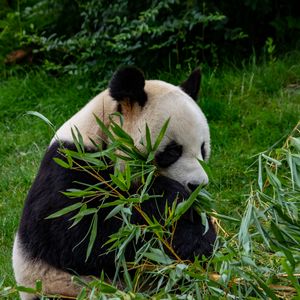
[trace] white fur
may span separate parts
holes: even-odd
[[[93,145],[90,139],[94,140],[96,142],[100,142],[105,139],[96,121],[95,115],[100,119],[107,125],[109,122],[109,115],[116,111],[117,102],[112,100],[113,99],[109,96],[108,89],[99,94],[90,101],[79,111],[60,127],[53,138],[50,144],[51,144],[57,140],[63,141],[72,142],[73,140],[71,129],[76,133],[76,128],[78,129],[83,138],[83,141],[86,146],[91,146]]]
[[[16,280],[17,284],[22,286],[34,288],[37,280],[42,280],[42,290],[44,294],[53,295],[62,295],[67,296],[76,297],[80,291],[82,287],[81,287],[72,282],[72,275],[61,270],[55,268],[41,261],[37,260],[31,260],[21,248],[19,242],[18,235],[16,235],[14,243],[13,252],[13,266]],[[35,295],[23,292],[21,292],[20,295],[22,300],[31,300],[35,298]],[[91,279],[87,277],[83,277],[82,279],[87,281]]]
[[[148,80],[145,85],[145,89],[148,99],[144,107],[139,106],[136,102],[133,106],[127,102],[122,103],[122,112],[124,116],[124,123],[123,127],[133,138],[137,147],[142,150],[141,140],[145,140],[145,127],[147,122],[150,129],[153,141],[154,141],[165,121],[170,118],[168,129],[159,149],[162,150],[170,141],[174,140],[183,146],[183,153],[179,160],[167,168],[160,170],[161,174],[178,181],[188,188],[188,183],[197,184],[208,184],[208,179],[207,175],[197,160],[203,160],[201,153],[201,145],[205,141],[205,148],[208,158],[210,151],[210,138],[208,125],[205,117],[198,105],[185,93],[180,88],[165,82],[157,80]],[[109,123],[109,115],[116,111],[117,102],[110,97],[108,90],[105,90],[93,99],[84,107],[63,125],[57,132],[51,143],[57,139],[72,142],[71,127],[75,132],[75,127],[79,130],[83,138],[85,145],[93,146],[89,139],[97,141],[106,139],[96,122],[94,115],[103,120],[107,126]]]

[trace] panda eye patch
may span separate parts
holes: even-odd
[[[206,154],[205,145],[204,141],[201,146],[201,154],[204,161],[206,158]]]
[[[182,145],[180,145],[174,141],[171,141],[164,149],[163,151],[159,152],[155,155],[155,159],[158,166],[164,168],[168,167],[174,163],[179,159],[182,154],[183,149]]]

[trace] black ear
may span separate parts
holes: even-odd
[[[147,100],[147,95],[144,90],[145,82],[144,75],[142,71],[134,67],[125,67],[116,71],[113,76],[109,84],[109,90],[111,97],[117,101],[121,101],[128,100],[132,103],[136,102],[143,107]]]
[[[196,68],[191,74],[187,80],[183,82],[180,86],[185,93],[186,93],[192,98],[193,98],[196,102],[199,91],[201,82],[201,72],[199,68]]]

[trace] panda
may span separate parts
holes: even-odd
[[[201,77],[200,69],[196,69],[179,87],[160,80],[145,80],[143,72],[135,67],[128,66],[121,68],[115,72],[109,84],[108,88],[95,97],[58,129],[43,158],[37,175],[28,193],[13,247],[13,268],[17,284],[28,287],[34,287],[37,280],[42,280],[43,293],[48,294],[76,297],[81,288],[73,283],[72,275],[78,275],[87,280],[92,276],[99,276],[103,271],[108,279],[115,274],[115,258],[113,253],[105,253],[107,249],[105,243],[110,235],[118,230],[122,224],[115,218],[104,219],[109,212],[108,208],[99,210],[98,221],[99,230],[89,259],[85,261],[88,240],[84,238],[92,219],[87,215],[75,226],[70,229],[72,213],[53,219],[45,219],[49,215],[82,199],[69,199],[62,192],[70,188],[79,188],[78,183],[96,184],[96,179],[87,173],[63,168],[55,162],[53,158],[63,158],[59,150],[62,144],[66,148],[76,150],[71,130],[77,127],[82,137],[86,152],[96,152],[94,140],[102,144],[102,148],[109,144],[109,139],[97,124],[95,116],[102,120],[105,125],[109,125],[111,113],[120,112],[123,116],[123,128],[133,139],[137,147],[143,151],[141,140],[145,139],[145,128],[147,123],[154,141],[165,122],[169,118],[167,130],[155,155],[155,163],[160,173],[155,179],[149,193],[155,195],[163,195],[155,201],[144,201],[143,211],[158,218],[167,203],[171,204],[175,198],[186,199],[195,188],[208,183],[208,177],[198,160],[208,160],[210,153],[210,136],[207,121],[203,113],[195,101],[199,92]],[[193,260],[195,256],[211,256],[216,238],[216,232],[209,217],[209,228],[206,232],[200,217],[194,211],[189,211],[178,221],[172,243],[177,255],[183,259]],[[21,292],[21,300],[39,299],[34,295]],[[128,261],[134,260],[134,247],[130,245],[127,252]],[[143,222],[138,214],[132,213],[132,222]]]

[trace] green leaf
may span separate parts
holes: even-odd
[[[130,275],[128,271],[127,265],[125,259],[124,257],[122,260],[121,258],[123,270],[123,274],[124,282],[125,282],[127,287],[129,290],[133,290],[133,285]]]
[[[55,157],[52,159],[59,165],[64,168],[69,169],[72,167],[72,166],[63,160],[59,158]]]
[[[281,262],[283,268],[288,275],[288,277],[293,286],[297,291],[297,294],[299,297],[300,293],[300,285],[299,278],[296,278],[298,277],[294,275],[295,269],[295,267],[294,266],[290,266],[283,258]],[[296,297],[295,299],[297,299]]]
[[[153,248],[149,248],[150,252],[147,252],[143,254],[145,257],[151,260],[160,264],[167,265],[169,265],[173,263],[173,260],[168,257],[166,253],[164,253],[161,249]]]
[[[202,187],[200,184],[193,192],[189,197],[188,199],[184,201],[179,203],[176,207],[174,217],[174,221],[176,221],[192,206]]]
[[[149,153],[146,161],[146,165],[147,164],[153,161],[155,157],[155,153],[156,152],[152,151],[150,152]]]
[[[221,214],[218,213],[214,211],[213,212],[209,213],[213,216],[219,219],[222,219],[237,223],[238,223],[242,220],[236,218]]]
[[[269,242],[270,238],[269,234],[264,228],[259,221],[258,216],[257,210],[254,206],[252,212],[252,217],[254,224],[255,225],[257,230],[260,234],[264,241],[268,248],[269,246],[270,248],[270,244]],[[266,221],[265,219],[264,221]]]
[[[115,122],[112,119],[111,123],[112,121],[111,129],[117,137],[122,139],[127,145],[134,146],[134,141],[130,135],[121,127]]]
[[[300,153],[300,137],[296,138],[297,137],[290,137],[291,142],[292,146],[294,146]]]
[[[75,127],[76,133],[76,135],[73,128],[71,128],[71,130],[73,141],[75,145],[78,152],[79,153],[81,154],[84,153],[84,146],[82,137],[78,129],[76,128],[78,127]]]
[[[262,177],[263,179],[262,172],[262,162],[261,155],[259,155],[258,160],[258,185],[260,189],[261,192],[263,189],[263,181]]]
[[[89,242],[86,254],[86,258],[85,261],[86,263],[91,253],[97,235],[98,225],[98,215],[99,214],[95,213],[93,219],[92,218],[91,230]]]
[[[266,155],[263,153],[260,155],[263,157],[268,161],[275,164],[275,165],[280,166],[283,164],[279,161],[271,157]]]
[[[209,229],[209,224],[206,213],[202,212],[200,213],[201,219],[202,225],[203,225],[205,229],[204,230],[203,235],[205,235]]]
[[[87,295],[86,288],[82,288],[79,294],[76,299],[77,300],[82,300],[87,299]]]
[[[132,180],[131,173],[131,166],[128,164],[126,164],[125,167],[125,176],[126,180],[127,190],[129,190],[131,186],[131,178]]]
[[[251,277],[252,277],[257,281],[260,286],[264,291],[269,298],[270,296],[270,299],[277,300],[278,300],[278,298],[274,293],[261,278],[257,275],[253,273],[251,273]]]
[[[278,189],[281,190],[281,183],[277,176],[272,172],[268,166],[265,166],[267,172],[268,178],[270,182],[272,185],[273,186]]]
[[[152,170],[148,175],[146,180],[143,184],[143,188],[140,194],[141,196],[141,198],[143,198],[152,181],[154,174],[155,170]]]
[[[112,174],[110,174],[110,177],[113,183],[119,188],[123,191],[127,191],[128,189],[125,181],[121,181],[119,178]]]
[[[165,122],[158,135],[155,141],[152,151],[155,152],[158,148],[162,140],[165,135],[167,128],[169,124],[170,118],[168,118]]]
[[[35,294],[36,292],[37,291],[33,288],[31,288],[23,286],[17,286],[17,289],[19,292],[23,292],[31,294]]]
[[[148,126],[148,124],[146,124],[146,148],[148,155],[152,150],[152,146],[151,135],[150,130]]]
[[[249,228],[252,223],[253,207],[252,199],[251,198],[248,202],[246,210],[242,218],[242,223],[241,221],[240,229],[238,235],[238,239],[241,246],[242,244],[242,246],[246,253],[249,253],[251,246],[251,240],[249,232]]]
[[[50,120],[40,113],[36,111],[27,111],[26,114],[35,116],[41,119],[42,120],[53,129],[54,129],[54,125],[52,124]]]
[[[69,228],[71,228],[78,224],[82,219],[84,217],[81,213],[87,209],[87,205],[85,202],[81,207],[79,211],[75,216],[70,219],[70,220],[74,220],[74,222],[72,224]]]
[[[42,291],[42,281],[40,280],[36,280],[35,284],[35,288],[37,292],[41,293]]]
[[[108,128],[103,122],[103,121],[99,119],[95,114],[94,116],[98,125],[106,136],[111,140],[109,141],[113,142],[115,139],[113,135]]]
[[[74,204],[64,208],[46,217],[45,219],[51,219],[59,217],[75,210],[79,208],[84,204],[80,202]]]
[[[72,227],[79,223],[79,221],[85,216],[89,216],[87,215],[93,214],[98,212],[98,209],[96,208],[87,208],[87,206],[85,203],[81,208],[79,212],[69,220],[75,220],[71,227]]]
[[[97,286],[101,292],[102,293],[108,294],[112,294],[117,292],[117,289],[113,286],[106,283],[102,281],[98,282],[97,281]]]
[[[123,205],[119,205],[112,209],[106,217],[105,220],[109,219],[109,218],[113,217],[117,214],[122,210],[124,209],[124,205],[122,204]]]

